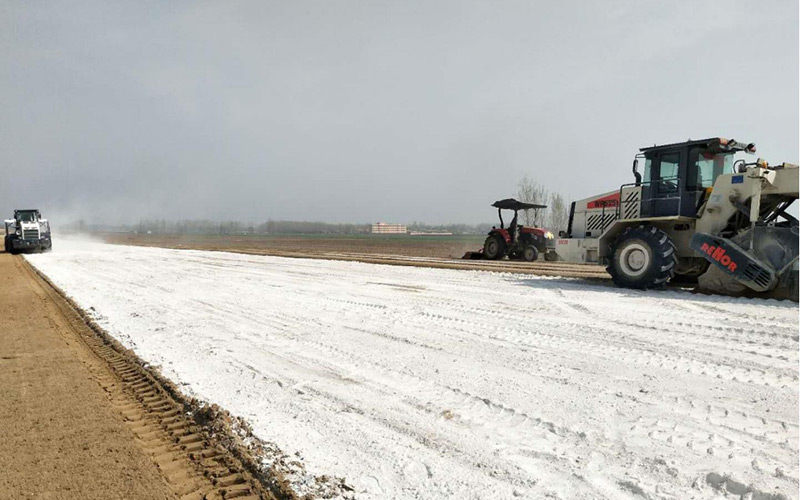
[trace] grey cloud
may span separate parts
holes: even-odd
[[[5,213],[18,206],[38,205],[53,218],[82,217],[100,222],[131,222],[143,217],[188,218],[301,219],[337,222],[378,220],[475,222],[493,217],[487,203],[514,193],[516,180],[526,174],[571,197],[583,197],[630,181],[630,159],[639,146],[721,134],[755,141],[770,162],[798,161],[798,4],[792,1],[661,2],[645,1],[583,2],[343,2],[75,2],[65,6],[12,1],[0,7],[0,170],[4,173],[0,194]]]

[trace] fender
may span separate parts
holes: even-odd
[[[489,234],[491,235],[496,234],[500,234],[503,238],[506,244],[510,244],[511,240],[509,232],[505,229],[493,229]]]

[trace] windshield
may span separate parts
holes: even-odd
[[[33,222],[36,220],[36,216],[35,212],[30,211],[32,212],[18,212],[18,217],[21,222]]]
[[[731,152],[725,153],[712,153],[703,148],[695,148],[690,152],[689,173],[687,187],[690,190],[701,190],[710,187],[712,187],[718,176],[726,172],[732,172],[733,158],[735,154]]]

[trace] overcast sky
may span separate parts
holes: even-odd
[[[515,194],[517,181],[525,174],[573,199],[611,190],[632,179],[629,164],[640,146],[722,135],[756,142],[761,156],[772,162],[798,162],[798,0],[754,1],[412,1],[321,1],[103,2],[0,2],[0,209],[7,218],[13,208],[40,207],[54,222],[81,217],[94,222],[133,222],[146,217],[266,220],[480,222],[494,219],[491,201]]]

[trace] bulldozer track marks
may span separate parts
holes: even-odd
[[[96,383],[103,389],[139,445],[159,468],[175,497],[184,500],[290,500],[296,498],[280,478],[265,478],[253,464],[244,464],[239,452],[223,445],[221,438],[196,420],[193,415],[194,406],[174,389],[166,386],[161,377],[112,338],[85,312],[48,279],[20,258],[16,263],[39,284],[38,295],[44,300],[52,300],[78,339],[65,339],[74,346],[76,340],[94,354],[99,363],[87,362],[87,367]]]

